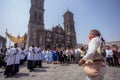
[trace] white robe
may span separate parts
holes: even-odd
[[[53,60],[52,56],[53,58],[52,53],[51,51],[46,51],[46,58],[45,56],[46,60],[46,61],[51,62]]]
[[[21,60],[25,59],[26,53],[25,55],[25,50],[21,50],[20,59],[23,59]]]
[[[26,59],[30,60],[34,60],[34,54],[33,47],[30,47],[29,49],[28,58]]]
[[[21,49],[19,48],[13,48],[13,51],[14,53],[17,52],[17,54],[14,55],[14,64],[20,64],[20,59]],[[18,52],[17,51],[18,49]]]
[[[13,63],[13,55],[14,54],[10,53],[10,48],[8,51],[7,49],[6,56],[6,60],[7,64],[5,65],[9,66],[7,65],[12,65]]]
[[[41,53],[41,59],[44,60],[45,60],[46,51],[41,51],[40,55]]]
[[[38,60],[39,58],[39,50],[36,46],[34,49],[35,53],[34,56],[34,60]]]

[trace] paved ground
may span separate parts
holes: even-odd
[[[20,72],[13,77],[5,78],[4,77],[3,73],[4,71],[5,70],[0,68],[0,80],[85,80],[85,75],[83,71],[82,67],[81,67],[76,64],[62,65],[62,66],[59,64],[48,64],[44,63],[43,66],[43,68],[37,68],[33,71],[35,72],[28,72],[30,71],[26,68],[26,64],[24,64],[24,65],[20,67]],[[103,80],[120,80],[120,68],[114,67],[108,67],[107,65],[107,74],[106,72],[105,79]]]

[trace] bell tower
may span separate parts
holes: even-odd
[[[44,29],[44,0],[31,0],[31,4],[30,13],[30,19],[29,23],[35,24],[40,26],[39,27],[39,28]]]
[[[39,41],[41,40],[38,38],[43,37],[37,33],[45,31],[44,30],[44,0],[31,0],[31,7],[29,13],[30,13],[30,17],[28,27],[28,46],[34,45],[35,46],[41,46],[39,44],[41,43]]]
[[[67,12],[63,15],[64,19],[64,27],[66,35],[65,34],[66,38],[65,36],[65,42],[67,43],[65,43],[67,47],[76,47],[77,42],[76,41],[76,34],[74,24],[73,13],[71,11],[67,10]]]

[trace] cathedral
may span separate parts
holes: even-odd
[[[55,26],[51,28],[53,29],[49,30],[45,29],[44,22],[44,10],[45,12],[44,5],[44,1],[46,0],[31,0],[31,6],[30,10],[29,14],[30,12],[30,17],[28,27],[28,33],[27,42],[28,46],[27,44],[28,47],[34,45],[34,46],[38,46],[43,48],[47,48],[60,47],[58,48],[62,47],[65,48],[69,47],[73,48],[76,47],[77,44],[76,39],[76,35],[74,23],[73,14],[71,11],[67,10],[63,16],[64,20],[64,29],[59,25],[61,24],[59,24]]]

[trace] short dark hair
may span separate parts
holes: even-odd
[[[15,42],[14,47],[17,47],[19,45],[16,43]]]

